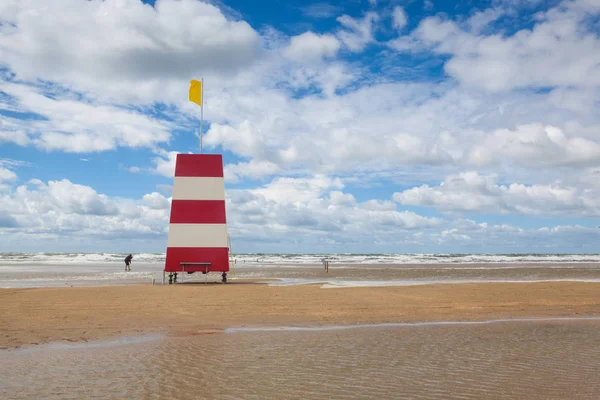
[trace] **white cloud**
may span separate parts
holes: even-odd
[[[320,35],[309,31],[296,36],[292,37],[289,46],[283,50],[283,54],[287,57],[297,62],[318,61],[324,58],[332,57],[336,55],[341,46],[339,40],[332,35],[328,34]]]
[[[0,191],[8,190],[10,187],[9,183],[14,181],[17,179],[17,175],[12,171],[8,169],[4,168],[0,168]]]
[[[17,175],[12,171],[8,169],[4,168],[0,168],[0,182],[13,181],[17,180]]]
[[[487,165],[493,163],[502,157],[530,167],[565,166],[574,166],[600,163],[600,143],[580,137],[569,137],[560,128],[538,124],[521,125],[514,131],[506,129],[497,130],[484,138],[469,151],[468,162],[477,165]]]
[[[503,15],[504,15],[504,11],[498,8],[492,8],[476,12],[467,20],[467,24],[470,28],[473,33],[477,34],[486,28],[489,24],[498,19]]]
[[[169,209],[171,204],[169,200],[162,195],[156,192],[152,192],[152,193],[144,195],[142,199],[150,208],[158,210],[162,210]]]
[[[408,18],[406,13],[403,7],[397,6],[392,10],[393,26],[398,30],[402,30],[406,25],[408,21]]]
[[[116,215],[118,212],[118,207],[104,195],[100,195],[94,190],[87,186],[72,183],[68,180],[64,179],[60,181],[49,181],[47,186],[45,192],[49,197],[49,202],[53,202],[55,207],[60,209],[69,214],[71,213],[85,215],[96,215],[100,216],[109,215]],[[17,191],[24,190],[22,186]]]
[[[329,18],[339,14],[341,8],[328,3],[316,3],[310,4],[300,9],[303,14],[309,17],[316,18]]]
[[[224,149],[229,150],[241,156],[256,156],[267,151],[261,139],[261,133],[254,131],[251,122],[246,120],[241,123],[237,129],[227,125],[221,125],[217,123],[213,123],[210,128],[205,137],[205,143],[208,145],[221,145]]]
[[[212,149],[229,151],[247,160],[273,163],[283,170],[307,169],[313,172],[355,174],[363,170],[378,171],[399,167],[415,172],[414,167],[488,167],[499,163],[507,166],[505,173],[511,173],[510,165],[517,161],[523,167],[552,167],[589,165],[595,161],[600,120],[593,106],[576,110],[569,104],[562,104],[553,93],[488,93],[447,85],[405,83],[374,83],[341,95],[323,96],[307,96],[301,99],[291,99],[278,91],[261,90],[257,93],[234,91],[223,104],[223,114],[229,115],[227,123],[213,123],[205,138],[205,144]],[[564,139],[558,134],[552,141],[546,132],[562,132]]]
[[[339,179],[322,175],[302,178],[278,178],[258,189],[227,191],[229,229],[240,241],[270,235],[287,244],[294,243],[298,235],[305,237],[327,237],[357,240],[361,238],[373,241],[381,239],[372,237],[372,232],[381,230],[383,238],[391,232],[404,232],[420,228],[433,229],[440,223],[439,219],[422,217],[414,213],[397,211],[393,203],[374,200],[359,204],[351,194],[341,192],[343,185]],[[119,240],[125,238],[146,238],[166,242],[170,199],[156,192],[144,195],[141,200],[114,198],[98,193],[91,187],[72,183],[68,180],[43,182],[36,179],[29,182],[29,186],[20,186],[8,194],[0,194],[0,236],[12,231],[12,240],[29,238],[38,240],[51,239],[64,244],[71,240],[82,237],[106,240]]]
[[[19,186],[11,192],[0,196],[0,215],[8,216],[15,224],[3,228],[19,227],[19,232],[13,234],[21,240],[26,237],[39,238],[41,234],[48,238],[56,238],[65,237],[78,240],[83,237],[89,238],[94,237],[114,240],[133,235],[139,237],[163,237],[166,231],[169,209],[163,205],[169,201],[157,193],[144,196],[143,201],[112,198],[98,193],[91,187],[72,183],[66,179],[44,183],[36,179],[29,182],[33,187]]]
[[[0,12],[0,18],[5,22],[0,28],[0,49],[3,55],[2,61],[16,73],[18,78],[29,80],[44,79],[68,85],[75,84],[80,90],[111,94],[117,98],[145,99],[164,99],[167,89],[164,82],[181,80],[182,84],[199,71],[204,71],[204,76],[230,74],[247,67],[260,56],[260,36],[245,21],[228,21],[216,6],[193,0],[158,0],[154,7],[137,0],[77,1],[63,0],[34,0],[25,2],[18,0],[7,0]],[[125,88],[131,90],[129,94],[119,93]]]
[[[283,203],[291,203],[298,204],[318,200],[320,196],[332,189],[341,189],[345,186],[339,178],[333,178],[323,175],[318,175],[311,178],[290,178],[284,177],[276,178],[270,183],[261,188],[251,190],[251,193],[257,194],[263,196],[266,200],[270,200]]]
[[[486,10],[481,14],[476,14],[469,22],[474,33],[464,31],[455,22],[435,17],[426,18],[412,34],[413,44],[417,46],[430,46],[438,53],[451,55],[450,59],[445,65],[446,72],[466,85],[490,91],[501,91],[527,87],[569,86],[584,87],[600,87],[600,40],[589,22],[600,10],[580,1],[567,1],[546,12],[538,14],[535,26],[531,29],[524,29],[505,37],[499,34],[478,35],[478,30],[482,28],[489,22],[499,16],[499,12]],[[395,46],[401,48],[400,43],[411,43],[406,39]]]
[[[432,146],[423,134],[428,130],[429,110],[423,112],[414,108],[411,97],[431,90],[428,86],[399,84],[377,86],[361,89],[348,95],[327,99],[308,97],[301,100],[292,101],[280,96],[262,97],[265,101],[255,107],[251,114],[253,123],[248,119],[235,121],[234,116],[227,126],[214,122],[205,137],[205,143],[210,146],[219,146],[240,156],[274,163],[282,167],[307,167],[324,171],[339,171],[361,165],[392,161],[398,163],[414,161],[437,163],[449,157],[440,149]],[[236,106],[240,101],[245,105],[245,97],[241,96],[231,100],[230,106]],[[229,115],[248,115],[233,108]],[[351,128],[346,128],[351,120]],[[403,120],[401,125],[396,121]]]
[[[352,194],[343,192],[344,185],[339,178],[334,178],[323,175],[317,175],[312,177],[294,178],[275,178],[272,182],[257,189],[241,190],[228,190],[228,223],[232,234],[241,241],[248,240],[262,240],[269,236],[276,237],[283,246],[302,240],[314,241],[318,238],[326,238],[336,243],[361,240],[372,244],[382,241],[388,244],[395,240],[389,234],[407,235],[409,231],[419,228],[426,229],[435,229],[440,223],[440,219],[424,217],[411,212],[397,210],[395,205],[391,202],[372,200],[359,204]]]
[[[511,214],[533,216],[563,215],[572,216],[600,216],[600,208],[599,191],[566,187],[559,184],[543,185],[527,185],[516,183],[507,185],[497,184],[497,176],[483,176],[475,172],[466,172],[449,176],[437,187],[423,185],[400,192],[394,194],[394,200],[400,204],[433,207],[445,211],[472,212],[486,214]]]
[[[237,244],[246,245],[245,252],[255,248],[257,242],[263,243],[265,249],[273,251],[289,251],[304,246],[316,251],[342,251],[350,243],[356,251],[391,251],[398,246],[410,245],[425,250],[434,246],[447,246],[451,249],[462,249],[472,246],[481,249],[492,249],[500,242],[513,249],[532,249],[583,248],[598,238],[598,231],[576,226],[558,226],[527,230],[508,225],[490,225],[462,219],[446,220],[421,216],[412,212],[398,210],[392,201],[370,200],[359,203],[352,194],[344,192],[344,184],[338,179],[322,175],[302,178],[278,178],[257,189],[227,191],[228,228]],[[74,184],[67,180],[45,182],[35,179],[30,182],[30,187],[20,186],[10,193],[0,195],[0,234],[3,247],[23,241],[41,243],[50,240],[56,248],[72,249],[81,238],[105,241],[114,245],[114,241],[131,244],[138,240],[153,243],[155,252],[164,249],[169,217],[169,199],[155,192],[145,195],[139,200],[107,197],[88,186]],[[482,177],[472,176],[464,179],[466,185],[476,186]],[[509,190],[518,193],[520,188]]]
[[[344,14],[336,19],[341,24],[343,28],[337,32],[337,36],[348,49],[353,52],[359,52],[363,50],[365,46],[374,41],[373,31],[375,23],[379,20],[379,16],[374,12],[367,12],[362,19],[356,19]]]
[[[18,144],[16,145],[24,146],[30,143],[30,139],[26,132],[16,127],[17,123],[10,123],[7,119],[0,128],[0,143],[4,142],[8,142]]]
[[[282,172],[280,167],[275,163],[268,161],[252,160],[248,162],[242,162],[235,164],[228,164],[224,166],[224,172],[225,180],[229,182],[237,182],[245,178],[258,179],[262,179]]]
[[[94,105],[68,98],[55,98],[44,95],[40,90],[30,86],[3,82],[0,87],[4,92],[13,97],[20,107],[21,112],[34,113],[44,117],[36,119],[21,119],[5,117],[5,138],[22,145],[33,144],[37,147],[46,150],[60,150],[68,152],[92,152],[110,150],[120,146],[133,147],[151,147],[158,143],[166,142],[170,139],[169,129],[173,124],[153,119],[146,115],[118,107],[106,105]]]
[[[17,174],[11,169],[23,165],[24,163],[15,160],[9,159],[0,159],[0,191],[2,191],[10,189],[12,183],[17,180]],[[9,168],[3,168],[7,166]]]
[[[424,239],[451,250],[464,249],[469,252],[476,248],[480,252],[498,252],[499,242],[503,252],[521,253],[542,252],[555,252],[559,249],[569,249],[564,251],[585,252],[590,253],[594,252],[594,242],[600,239],[600,230],[577,225],[569,226],[559,226],[525,229],[505,224],[492,225],[485,223],[479,223],[466,219],[452,221],[451,227],[438,234],[434,233]]]
[[[178,152],[174,151],[167,152],[162,150],[159,157],[154,158],[153,162],[155,165],[155,172],[160,175],[170,178],[174,177],[176,159]]]

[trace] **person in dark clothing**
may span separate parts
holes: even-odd
[[[131,266],[130,268],[131,262],[133,257],[132,254],[129,254],[125,259],[125,270],[126,272],[131,271]]]

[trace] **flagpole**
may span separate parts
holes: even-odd
[[[201,108],[200,129],[200,154],[202,154],[203,148],[202,138],[203,134],[203,119],[204,99],[204,93],[203,95],[204,87],[204,81],[202,77],[201,82]]]

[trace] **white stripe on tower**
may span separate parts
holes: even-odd
[[[227,247],[227,229],[225,224],[171,224],[170,226],[167,247]]]
[[[224,178],[220,177],[175,177],[172,196],[173,196],[173,200],[225,200],[224,187]]]

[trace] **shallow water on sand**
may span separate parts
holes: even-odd
[[[473,325],[451,324],[384,327],[362,327],[354,329],[262,331],[238,331],[135,342],[112,343],[108,346],[77,346],[73,348],[43,347],[31,350],[0,351],[0,398],[12,399],[33,398],[64,399],[98,398],[191,399],[264,399],[268,398],[329,399],[597,399],[600,392],[600,321],[545,321],[497,322]]]
[[[456,264],[353,264],[331,263],[327,274],[321,265],[302,264],[273,265],[245,263],[238,263],[233,271],[229,273],[229,278],[261,280],[276,285],[321,284],[327,287],[376,286],[397,286],[434,283],[489,282],[577,281],[600,282],[600,264],[596,263],[563,263],[550,264],[509,264],[478,264],[474,263]],[[4,264],[0,263],[0,288],[53,287],[151,284],[153,279],[159,284],[162,280],[163,263],[135,263],[132,272],[123,272],[121,264],[18,264]],[[204,281],[207,277],[201,274],[185,275],[184,280]],[[211,273],[208,277],[208,282],[219,282],[221,278],[220,273]]]

